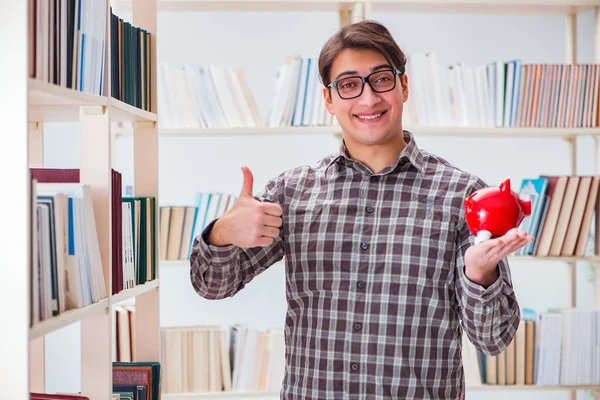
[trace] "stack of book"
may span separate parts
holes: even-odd
[[[107,296],[96,226],[91,186],[79,183],[79,170],[31,169],[32,216],[31,271],[31,326],[72,309],[82,308],[103,299]]]
[[[261,330],[236,325],[228,328],[215,326],[175,327],[162,329],[162,363],[164,367],[163,386],[165,393],[216,392],[247,391],[271,392],[280,390],[284,370],[284,346],[283,329]]]
[[[435,52],[424,54],[408,54],[406,69],[411,90],[405,109],[404,121],[406,125],[424,126],[505,127],[562,127],[571,128],[600,126],[599,100],[600,78],[600,64],[543,64],[525,63],[521,60],[495,61],[484,64],[457,63],[446,67],[439,65]]]
[[[467,349],[462,352],[468,356],[464,364],[467,385],[596,385],[600,384],[600,349],[597,342],[600,332],[600,310],[573,309],[552,309],[545,312],[537,313],[525,309],[514,339],[506,349],[498,355],[492,356],[477,352],[469,341],[463,344]]]
[[[531,215],[526,217],[518,228],[527,232],[535,238],[533,242],[516,251],[514,255],[557,256],[575,256],[580,257],[588,255],[587,247],[591,244],[595,249],[592,253],[598,254],[600,247],[597,237],[594,243],[589,243],[590,234],[594,215],[598,216],[598,192],[600,188],[600,176],[542,176],[535,178],[523,180],[519,193],[521,198],[531,200],[532,206]]]
[[[204,229],[211,221],[221,216],[233,206],[237,199],[237,195],[217,192],[211,193],[212,192],[202,193],[200,192],[196,194],[196,201],[194,206],[169,206],[165,205],[160,207],[160,249],[161,260],[182,260],[189,259],[194,240]]]
[[[106,34],[106,21],[105,2],[94,0],[79,0],[49,1],[37,0],[30,2],[32,20],[30,21],[29,52],[30,67],[29,76],[38,80],[79,91],[103,95],[106,79],[105,62]]]

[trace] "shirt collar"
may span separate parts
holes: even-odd
[[[395,163],[381,171],[378,175],[382,175],[396,171],[397,171],[408,165],[413,165],[422,175],[424,172],[424,158],[422,153],[416,143],[414,136],[411,132],[404,130],[403,132],[405,141],[408,145],[403,149]],[[344,140],[343,139],[338,152],[333,155],[327,166],[327,170],[334,162],[341,162],[347,165],[352,165],[358,168],[362,171],[370,173],[366,167],[352,159],[348,153]]]

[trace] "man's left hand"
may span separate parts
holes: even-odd
[[[465,275],[472,281],[485,287],[487,287],[494,283],[498,278],[498,272],[497,265],[501,259],[511,254],[535,239],[525,232],[510,232],[502,236],[494,239],[490,239],[480,243],[470,246],[465,253]]]

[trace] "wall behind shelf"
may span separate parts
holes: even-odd
[[[158,18],[158,59],[178,65],[195,62],[209,62],[242,67],[263,115],[270,105],[274,70],[289,53],[299,53],[305,56],[317,56],[322,44],[337,28],[337,15],[308,13],[289,14],[247,13],[163,13]],[[254,172],[255,191],[284,169],[306,163],[313,163],[324,155],[337,149],[337,139],[325,136],[189,138],[160,138],[159,159],[159,195],[162,204],[192,204],[196,191],[211,190],[238,193],[242,182],[240,165],[248,165]],[[564,62],[564,19],[556,17],[456,16],[386,14],[373,17],[386,23],[406,51],[436,51],[440,63],[445,64],[461,61],[482,63],[519,57],[528,62]],[[233,299],[212,302],[199,298],[190,286],[188,271],[182,268],[161,269],[161,326],[245,322],[263,328],[282,325],[285,312],[284,269],[277,265],[258,277]],[[443,157],[462,168],[475,173],[492,185],[510,177],[516,189],[524,177],[567,173],[570,165],[568,147],[560,139],[540,140],[417,138],[419,146]],[[569,270],[562,264],[513,262],[512,273],[518,298],[522,306],[540,309],[564,305],[567,299],[566,282]],[[73,336],[80,333],[76,326],[53,336],[46,341],[53,349],[47,360],[48,367],[65,367],[68,372],[57,374],[57,369],[49,368],[47,390],[68,391],[77,386],[79,349],[73,343]],[[71,167],[79,165],[79,146],[77,125],[49,124],[46,128],[46,166],[51,167]],[[578,17],[581,42],[578,55],[581,62],[593,62],[593,20],[590,13]],[[132,137],[122,137],[117,144],[116,168],[123,172],[124,184],[131,184],[133,180]],[[584,306],[593,304],[593,290],[586,267],[578,269],[579,300]],[[580,139],[580,156],[578,166],[580,173],[593,173],[593,148],[589,139]],[[524,392],[510,394],[513,399],[566,399],[565,392]],[[506,398],[506,392],[492,393],[478,392],[467,395],[469,400]]]

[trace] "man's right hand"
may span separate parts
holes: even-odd
[[[241,193],[233,207],[222,215],[213,226],[209,238],[210,245],[223,246],[231,244],[244,248],[263,247],[272,244],[279,235],[282,224],[282,207],[278,204],[258,201],[253,196],[253,175],[247,167],[242,167],[243,177],[243,185]]]

